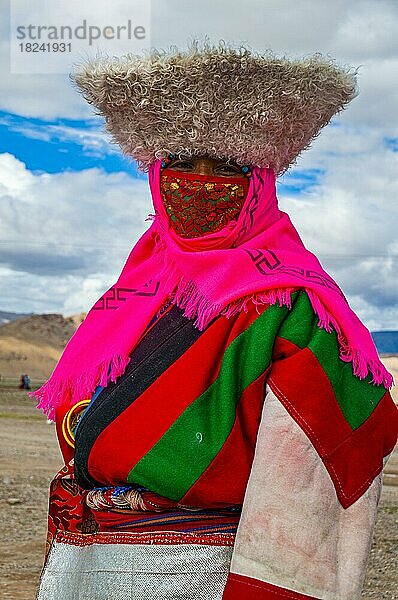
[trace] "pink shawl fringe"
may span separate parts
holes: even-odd
[[[202,330],[217,316],[223,315],[228,318],[243,310],[247,311],[248,303],[286,306],[291,309],[291,293],[299,288],[306,290],[320,327],[330,332],[334,329],[337,333],[340,360],[352,363],[353,374],[363,380],[371,372],[373,384],[391,388],[395,381],[380,360],[370,334],[349,306],[337,283],[324,271],[317,258],[305,247],[287,214],[279,210],[275,190],[275,175],[268,169],[253,168],[248,195],[237,221],[232,221],[219,232],[193,239],[180,239],[169,224],[160,194],[160,159],[150,168],[149,182],[156,215],[147,218],[154,221],[132,249],[116,283],[99,298],[68,343],[50,378],[38,389],[28,394],[38,400],[38,407],[53,420],[58,405],[70,405],[91,397],[98,385],[105,386],[123,374],[130,360],[130,355],[154,315],[158,314],[167,298],[184,310],[185,317],[194,319],[195,326]],[[263,273],[258,267],[257,260],[262,262]]]

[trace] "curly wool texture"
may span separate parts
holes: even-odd
[[[168,50],[152,49],[147,56],[127,55],[120,57],[98,57],[79,65],[70,76],[72,84],[106,121],[106,130],[120,147],[123,154],[134,158],[142,171],[146,172],[153,161],[171,152],[180,156],[207,155],[211,157],[233,160],[238,164],[272,168],[277,175],[284,173],[303,150],[307,148],[323,127],[357,95],[355,72],[350,68],[337,66],[332,59],[327,59],[318,54],[298,60],[276,57],[270,50],[262,55],[253,53],[243,45],[236,48],[221,41],[216,47],[206,43],[201,48],[195,39],[185,52],[173,46]]]

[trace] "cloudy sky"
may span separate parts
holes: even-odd
[[[371,330],[398,329],[398,117],[398,2],[394,0],[254,0],[244,3],[237,0],[152,0],[151,7],[150,45],[162,47],[172,44],[183,47],[193,37],[247,43],[257,52],[270,48],[278,53],[296,57],[321,52],[358,68],[359,95],[342,114],[336,116],[290,170],[277,181],[280,207],[289,213],[306,246],[319,257],[322,265],[341,286],[354,310]],[[147,181],[102,132],[103,122],[71,87],[67,74],[12,74],[9,59],[9,8],[4,0],[0,5],[0,255],[1,309],[19,312],[57,312],[66,315],[86,311],[116,279],[133,245],[150,224],[146,217],[153,212]],[[119,0],[107,5],[111,22],[126,14],[126,3]],[[84,4],[94,19],[98,3],[88,0]],[[36,0],[37,12],[42,5]]]

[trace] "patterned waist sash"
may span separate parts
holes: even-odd
[[[176,502],[164,498],[145,489],[131,486],[110,486],[89,491],[85,496],[85,503],[92,511],[93,517],[98,524],[100,531],[110,531],[114,529],[128,531],[152,531],[167,530],[203,533],[236,533],[241,511],[241,506],[233,506],[218,510],[202,510],[196,507],[183,507]]]

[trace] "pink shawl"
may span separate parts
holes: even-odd
[[[123,373],[129,361],[129,355],[136,345],[153,317],[169,298],[184,310],[184,315],[195,319],[194,323],[201,331],[218,315],[230,316],[246,308],[248,302],[286,305],[290,308],[290,294],[296,288],[306,289],[313,308],[319,318],[318,325],[328,331],[337,331],[341,359],[346,362],[352,361],[354,375],[362,379],[370,371],[373,376],[372,383],[391,388],[394,379],[381,362],[369,331],[352,310],[337,283],[325,272],[316,256],[306,248],[287,214],[279,209],[275,186],[275,174],[268,168],[253,167],[247,197],[237,220],[232,220],[220,231],[196,238],[180,238],[169,224],[160,193],[161,159],[149,166],[149,182],[155,213],[152,224],[133,247],[117,280],[96,302],[70,340],[50,377],[42,387],[29,394],[39,400],[38,407],[54,420],[56,406],[66,403],[71,405],[92,395],[97,385],[105,386]]]

